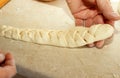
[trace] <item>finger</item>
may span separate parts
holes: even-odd
[[[95,44],[93,43],[86,45],[91,48],[95,46]]]
[[[92,6],[96,5],[96,0],[81,0],[86,4],[84,5]]]
[[[94,22],[94,24],[104,24],[104,20],[102,15],[98,15],[93,18]]]
[[[81,4],[80,0],[66,0],[67,3],[72,13],[76,13],[74,12],[78,11],[79,8],[82,3]]]
[[[115,21],[109,20],[105,20],[105,24],[109,24],[114,27],[114,25]]]
[[[1,53],[0,54],[0,63],[2,63],[5,59],[5,55]]]
[[[109,0],[96,0],[97,5],[99,10],[102,12],[105,17],[106,18],[110,20],[119,20],[120,18],[120,16],[114,12]]]
[[[72,15],[76,18],[83,19],[87,19],[92,18],[98,14],[99,13],[95,10],[94,10],[87,9],[83,10],[77,13],[75,13]]]
[[[102,48],[104,45],[105,41],[103,40],[99,41],[98,40],[95,44],[96,47],[98,48]]]
[[[15,66],[15,61],[13,56],[11,55],[13,54],[7,53],[5,57],[5,66]]]
[[[7,53],[5,56],[5,62],[2,67],[5,73],[4,77],[5,76],[4,78],[12,78],[17,72],[14,59],[12,55],[13,54]]]
[[[76,26],[83,26],[83,20],[79,19],[75,19]]]
[[[82,1],[87,3],[94,4],[96,3],[96,0],[82,0]]]
[[[93,19],[88,19],[86,20],[85,21],[85,26],[88,27],[92,26],[93,24]]]

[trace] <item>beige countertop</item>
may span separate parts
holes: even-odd
[[[71,48],[63,48],[51,46],[41,45],[20,41],[18,41],[1,37],[0,38],[0,48],[5,51],[11,52],[14,56],[15,58],[18,71],[18,73],[29,78],[120,78],[120,27],[120,23],[116,21],[116,31],[113,42],[101,49],[93,48],[86,48],[88,47],[69,49]],[[67,28],[74,26],[74,21],[72,17],[65,1],[63,0],[59,0],[54,2],[46,3],[38,2],[34,0],[10,0],[12,1],[5,6],[5,7],[0,10],[0,25],[8,25],[23,28],[50,28],[54,29]],[[45,23],[45,22],[47,18],[47,23]],[[49,6],[49,10],[48,7],[45,6]]]

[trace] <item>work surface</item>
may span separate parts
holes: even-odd
[[[107,45],[101,49],[93,48],[86,48],[88,47],[69,49],[71,48],[63,48],[51,46],[41,45],[19,41],[8,39],[1,37],[0,38],[0,48],[5,51],[11,52],[14,56],[16,61],[18,72],[20,74],[29,78],[120,78],[120,51],[119,53],[120,47],[120,26],[118,21],[116,24],[116,29],[118,29],[115,33],[113,42],[108,45]],[[24,28],[42,28],[59,29],[68,28],[74,26],[74,22],[66,3],[64,0],[59,0],[54,2],[48,3],[44,3],[33,0],[11,0],[11,2],[3,8],[0,11],[0,25],[10,25],[15,27]],[[50,7],[47,9],[46,5]],[[47,22],[46,24],[46,20],[47,18]]]

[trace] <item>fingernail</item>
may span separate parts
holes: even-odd
[[[68,3],[71,3],[71,0],[67,0]]]
[[[90,48],[91,48],[95,46],[94,43],[86,45]]]
[[[95,45],[97,46],[96,47],[100,49],[103,48],[104,44],[105,43],[100,43],[102,44],[99,43]]]
[[[99,41],[95,43],[96,47],[100,49],[103,48],[105,42],[106,41],[103,40]]]
[[[103,48],[103,44],[102,46],[97,46],[95,47],[99,49]]]
[[[4,55],[0,53],[0,64],[3,60],[4,62],[5,56]]]
[[[111,14],[116,20],[119,19],[120,19],[120,15],[114,12]]]
[[[119,14],[118,14],[114,12],[112,14],[114,15],[112,16],[119,17]]]

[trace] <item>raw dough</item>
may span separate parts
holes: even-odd
[[[94,25],[89,28],[84,27],[80,26],[82,27],[75,27],[70,29],[64,30],[52,30],[38,29],[40,30],[36,29],[22,29],[16,28],[9,26],[0,26],[0,36],[10,38],[17,40],[20,40],[30,42],[41,44],[45,44],[57,46],[66,47],[78,47],[83,46],[90,43],[94,43],[93,42],[105,39],[111,36],[112,36],[112,35],[114,31],[113,27],[107,24],[97,24],[99,25]]]

